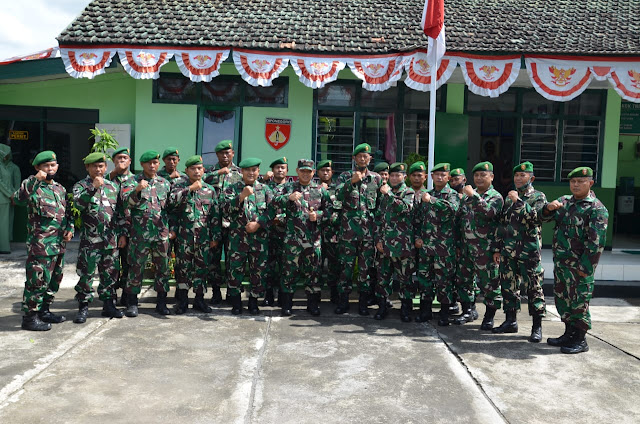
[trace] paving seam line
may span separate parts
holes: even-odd
[[[261,347],[258,353],[258,358],[256,366],[252,380],[251,390],[248,403],[248,406],[244,420],[244,424],[250,424],[252,421],[252,415],[254,407],[255,396],[256,392],[256,388],[261,375],[262,367],[270,333],[270,329],[272,321],[272,317],[265,315],[267,325],[265,333],[263,338],[263,342]]]

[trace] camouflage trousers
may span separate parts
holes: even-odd
[[[175,271],[176,282],[179,289],[188,289],[193,288],[194,292],[199,293],[206,293],[206,283],[209,273],[208,271],[209,257],[211,250],[208,243],[202,244],[197,244],[191,240],[187,242],[183,241],[176,242],[174,246],[176,254]]]
[[[475,280],[473,277],[473,264],[472,260],[468,255],[461,253],[457,258],[455,266],[454,287],[457,292],[459,300],[466,303],[475,303],[475,291],[476,287]]]
[[[283,266],[283,262],[285,260],[285,255],[284,232],[274,230],[270,232],[268,247],[268,256],[266,270],[266,287],[271,289],[280,288],[282,282]]]
[[[118,254],[120,266],[119,267],[119,273],[117,282],[115,288],[119,288],[123,289],[126,287],[126,283],[128,276],[129,272],[128,253],[128,244],[126,247],[118,249]]]
[[[79,249],[76,270],[79,280],[75,287],[76,294],[75,299],[81,302],[93,302],[94,294],[92,286],[96,272],[98,272],[100,282],[97,289],[98,295],[100,300],[105,301],[113,298],[115,294],[115,290],[119,273],[119,253],[117,248],[103,249],[99,248],[83,247]]]
[[[481,248],[478,246],[467,244],[464,254],[467,258],[470,267],[463,267],[462,278],[467,282],[467,288],[470,283],[473,288],[474,275],[479,288],[484,298],[483,303],[488,307],[500,309],[502,305],[502,298],[500,288],[499,269],[498,265],[493,260],[493,253],[487,248]],[[466,274],[467,270],[471,273]]]
[[[445,256],[426,255],[424,249],[419,249],[417,275],[420,294],[422,299],[432,299],[436,298],[441,304],[452,304],[453,281],[455,263],[453,255]]]
[[[399,297],[402,299],[411,299],[414,295],[412,280],[412,275],[415,269],[415,261],[414,257],[408,257],[404,258],[385,256],[380,255],[380,259],[381,263],[379,275],[379,283],[376,287],[376,295],[378,298],[383,297],[389,297],[393,292],[393,283],[396,282],[398,286]]]
[[[307,293],[320,293],[322,286],[319,279],[319,274],[321,259],[321,244],[319,240],[312,245],[303,246],[301,243],[285,243],[287,249],[284,255],[282,287],[283,292],[287,293],[291,293],[295,292],[296,286],[299,282],[303,282]]]
[[[591,318],[589,310],[589,304],[593,294],[594,286],[594,278],[593,274],[583,277],[580,276],[577,271],[578,261],[572,261],[554,261],[554,290],[555,304],[562,321],[580,329],[587,331],[592,328]]]
[[[225,273],[229,271],[229,232],[228,228],[222,228],[221,234],[222,238],[216,247],[210,248],[209,256],[210,260],[208,264],[208,275],[207,282],[212,289],[223,285],[226,279]],[[223,250],[225,254],[225,272],[223,272],[221,263]]]
[[[128,259],[130,268],[126,289],[128,293],[139,294],[141,289],[145,266],[150,255],[151,260],[155,267],[155,282],[154,287],[157,293],[165,293],[169,291],[169,271],[168,260],[169,244],[168,240],[148,242],[141,240],[132,240],[129,246],[129,255]]]
[[[338,254],[338,243],[334,243],[323,241],[322,246],[322,253],[321,260],[323,264],[326,258],[327,272],[323,276],[321,287],[326,284],[329,287],[333,287],[338,285],[338,280],[339,280],[342,267]],[[324,269],[322,265],[320,268]]]
[[[25,313],[32,311],[39,311],[44,303],[49,305],[53,302],[54,297],[58,290],[63,276],[64,257],[64,253],[47,256],[37,256],[29,253],[26,262],[26,278],[22,308]]]
[[[540,254],[530,257],[524,252],[524,259],[508,255],[501,258],[500,268],[500,275],[502,295],[504,299],[504,310],[520,310],[521,305],[520,290],[520,286],[523,281],[526,285],[527,289],[528,305],[529,315],[534,315],[545,316],[546,308],[542,285],[544,271],[542,267]]]
[[[253,297],[261,297],[264,293],[265,287],[262,281],[266,268],[268,257],[267,242],[259,246],[251,246],[247,243],[230,240],[229,259],[228,286],[227,296],[232,296],[240,294],[242,290],[242,283],[245,273],[245,267],[248,265],[250,288],[249,294]]]
[[[373,266],[375,251],[373,239],[369,238],[358,240],[340,240],[339,245],[339,251],[342,263],[342,268],[338,288],[339,293],[351,293],[353,286],[353,275],[357,261],[359,271],[357,280],[359,292],[368,292],[370,288],[368,277],[369,268]]]

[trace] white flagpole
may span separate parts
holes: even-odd
[[[436,64],[431,67],[430,99],[429,114],[429,127],[428,150],[427,180],[427,189],[433,189],[433,183],[430,171],[434,165],[435,130],[436,102],[436,84],[438,64],[436,60]]]

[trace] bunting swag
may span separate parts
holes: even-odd
[[[93,79],[94,77],[105,73],[105,68],[111,64],[112,59],[115,54],[115,50],[93,49],[61,48],[60,53],[67,73],[74,78],[84,78]]]
[[[590,70],[589,63],[576,60],[564,60],[540,57],[526,57],[525,60],[527,71],[533,86],[539,94],[550,100],[559,101],[569,101],[581,94],[586,89],[593,78],[594,74]]]
[[[487,97],[497,97],[501,94],[507,91],[517,78],[520,70],[521,56],[517,55],[511,56],[480,56],[471,55],[458,57],[458,62],[461,68],[465,82],[471,92],[475,94]]]
[[[244,80],[253,86],[261,86],[266,87],[272,85],[272,81],[279,76],[282,71],[286,68],[289,62],[289,58],[281,54],[273,55],[265,53],[255,53],[233,50],[233,58],[236,68]]]
[[[316,89],[321,88],[328,83],[336,80],[340,71],[344,68],[346,64],[338,59],[315,57],[291,56],[290,63],[299,79],[305,86]]]
[[[354,74],[363,81],[362,87],[370,91],[383,91],[391,87],[392,83],[400,79],[403,71],[405,58],[402,56],[391,56],[387,57],[375,57],[352,59],[347,59],[348,64]]]
[[[174,51],[174,57],[179,68],[183,75],[194,82],[209,82],[215,77],[219,75],[220,65],[226,60],[230,53],[230,50],[198,50]]]
[[[431,76],[431,68],[427,62],[427,53],[416,53],[406,58],[404,65],[407,75],[404,81],[407,86],[415,90],[426,92],[430,90]],[[455,58],[444,56],[441,60],[437,71],[436,90],[446,83],[457,66],[457,62]]]
[[[636,62],[612,62],[608,63],[600,63],[589,68],[594,75],[594,78],[601,81],[607,78],[615,90],[623,99],[633,102],[640,103],[640,63]]]
[[[125,71],[134,78],[139,79],[157,79],[159,76],[159,70],[164,65],[173,57],[173,53],[165,50],[151,49],[137,49],[133,50],[118,50],[119,59]]]

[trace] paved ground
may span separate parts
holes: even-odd
[[[640,412],[640,299],[597,298],[593,302],[594,329],[588,336],[591,352],[568,356],[545,344],[535,345],[527,342],[531,321],[520,313],[521,332],[513,335],[497,335],[479,331],[479,321],[463,326],[437,327],[434,323],[400,323],[397,309],[383,322],[354,314],[335,316],[329,303],[324,303],[320,318],[307,315],[302,299],[297,299],[293,318],[281,318],[276,309],[264,308],[260,317],[233,317],[227,307],[217,308],[214,313],[161,317],[153,313],[155,294],[151,289],[143,294],[139,318],[108,319],[100,317],[100,301],[92,305],[90,319],[82,326],[70,322],[75,314],[73,254],[69,255],[65,279],[54,309],[65,314],[70,320],[45,333],[20,331],[20,308],[24,258],[18,253],[0,259],[0,423],[44,422],[49,423],[147,423],[170,422],[201,423],[331,423],[444,422],[449,423],[636,422]],[[543,324],[543,336],[557,336],[564,329],[552,306]]]

